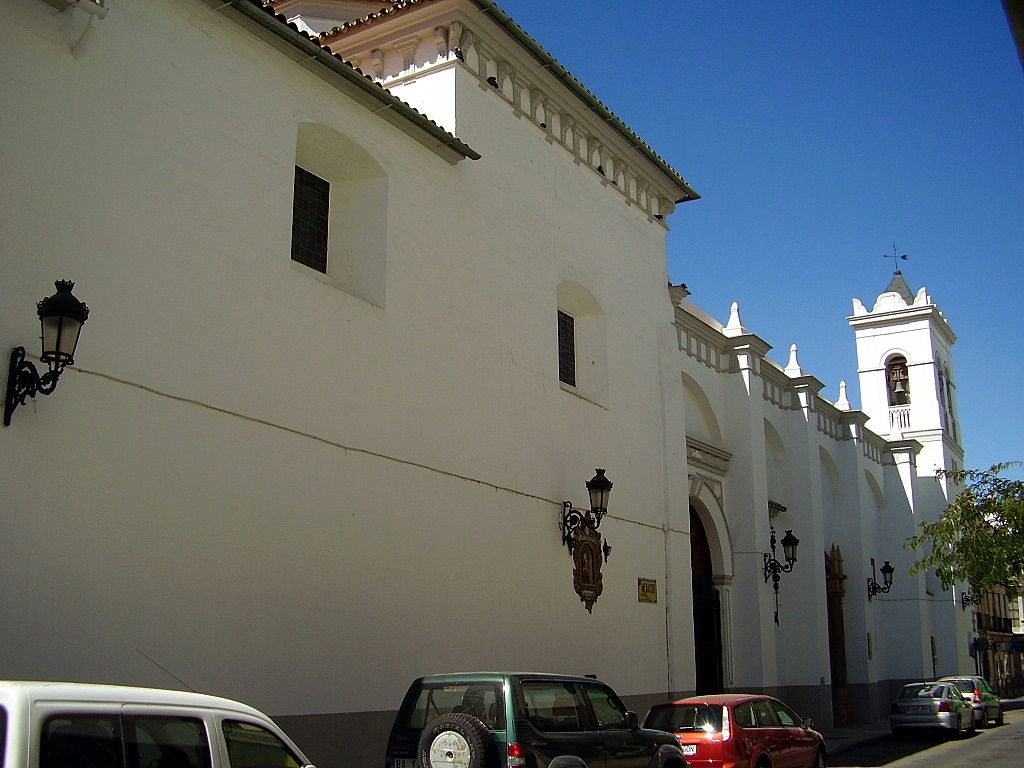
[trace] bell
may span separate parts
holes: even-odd
[[[905,394],[907,391],[904,381],[901,379],[896,381],[894,389],[894,392],[898,394]]]

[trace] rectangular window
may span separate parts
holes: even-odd
[[[40,737],[39,768],[66,768],[70,766],[93,766],[97,768],[123,768],[121,736],[118,717],[114,715],[74,714],[49,716],[43,723]]]
[[[147,716],[125,717],[124,732],[128,747],[126,751],[128,768],[211,768],[211,753],[204,723],[197,718],[169,716]]]
[[[501,683],[472,681],[461,683],[436,683],[422,684],[414,697],[410,696],[403,704],[395,723],[411,729],[422,730],[427,722],[435,717],[456,712],[468,713],[479,719],[492,730],[505,730],[504,701]]]
[[[292,259],[324,274],[327,273],[328,227],[330,188],[329,182],[296,165],[294,182],[292,244],[291,255]]]
[[[626,709],[611,689],[599,685],[585,684],[583,688],[591,707],[599,729],[621,729],[625,727],[625,719]]]
[[[541,682],[527,681],[522,683],[522,692],[524,700],[526,717],[537,730],[552,732],[570,732],[582,730],[580,711],[577,706],[573,684],[565,682]]]
[[[228,752],[230,768],[300,768],[302,764],[289,748],[274,734],[262,727],[254,724],[237,721],[225,720],[223,724],[223,731]]]
[[[575,322],[572,316],[558,310],[557,316],[558,326],[558,347],[559,369],[559,380],[568,385],[576,387],[575,358]]]

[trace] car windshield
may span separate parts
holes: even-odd
[[[480,682],[434,683],[424,682],[420,687],[412,702],[406,701],[407,708],[401,715],[401,719],[408,728],[423,729],[427,722],[438,716],[453,713],[467,713],[480,720],[491,730],[505,730],[504,701],[501,684],[497,682]]]
[[[968,679],[957,679],[952,681],[963,693],[973,693],[976,687],[973,681]]]
[[[652,708],[643,724],[648,728],[673,732],[699,731],[712,732],[719,732],[722,728],[722,707],[703,704],[666,704]]]

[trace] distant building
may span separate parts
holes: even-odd
[[[64,277],[91,309],[74,362],[53,395],[18,408],[0,436],[4,637],[1,676],[179,686],[240,698],[277,716],[318,764],[379,765],[392,716],[411,678],[427,673],[498,667],[594,674],[614,684],[636,710],[694,690],[776,691],[822,727],[884,713],[901,682],[973,669],[971,617],[931,574],[907,575],[914,556],[901,547],[918,520],[938,517],[951,493],[934,472],[963,466],[950,325],[924,290],[912,293],[898,274],[870,309],[853,302],[861,407],[826,400],[792,348],[786,367],[766,358],[771,345],[743,326],[738,305],[723,325],[667,280],[665,237],[672,210],[698,193],[494,4],[486,0],[316,0],[168,0],[106,5],[88,0],[13,0],[0,6],[6,200],[0,210],[0,330],[38,363],[36,301]],[[589,504],[585,484],[598,467],[614,485],[598,532],[571,526]],[[787,531],[799,540],[794,563],[784,558]]]

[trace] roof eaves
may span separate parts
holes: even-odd
[[[676,203],[697,199],[701,196],[665,161],[572,75],[495,3],[490,0],[473,0],[477,5],[517,40],[557,78],[586,104],[599,117],[607,123],[678,186],[683,190],[683,196]],[[407,0],[407,2],[416,2],[420,0]]]
[[[676,204],[700,198],[690,184],[606,106],[494,2],[490,0],[472,0],[479,7],[504,29],[599,117],[607,123],[617,132],[636,150],[650,161],[665,175],[682,190],[683,194]],[[379,11],[336,27],[320,36],[321,42],[328,44],[359,27],[377,22],[387,17],[435,0],[404,0]]]
[[[288,21],[262,0],[227,0],[230,6],[278,37],[292,45],[361,90],[365,94],[382,104],[382,108],[399,115],[408,123],[436,140],[459,159],[468,158],[475,160],[481,157],[479,153],[407,103],[397,97],[313,38]]]

